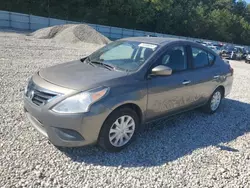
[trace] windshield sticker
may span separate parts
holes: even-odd
[[[138,45],[140,47],[149,48],[153,50],[156,50],[154,49],[158,46],[157,45],[144,43],[142,43]]]

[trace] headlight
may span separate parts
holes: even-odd
[[[79,94],[74,95],[62,101],[52,108],[52,111],[59,113],[78,113],[87,112],[92,104],[104,97],[108,92],[109,90],[109,88],[100,88],[102,89],[97,89],[79,93]]]

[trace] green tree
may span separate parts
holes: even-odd
[[[250,5],[243,0],[69,0],[0,0],[0,9],[24,13],[56,18],[107,25],[164,33],[168,34],[177,35],[230,42],[242,44],[250,44]]]

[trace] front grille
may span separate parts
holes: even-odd
[[[44,90],[41,88],[39,88],[31,81],[28,86],[27,88],[26,97],[28,97],[32,102],[38,106],[40,106],[46,104],[48,101],[57,96],[57,94],[55,94],[55,93]]]
[[[53,94],[47,93],[37,90],[34,90],[34,95],[32,99],[32,102],[37,105],[39,106],[44,104],[51,99],[57,95]]]

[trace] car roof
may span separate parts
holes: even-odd
[[[159,37],[131,37],[127,38],[124,38],[120,40],[132,41],[148,43],[157,44],[157,45],[166,44],[171,42],[186,41],[187,41],[187,40],[175,38],[171,38]]]
[[[174,43],[183,42],[187,44],[191,44],[195,46],[208,51],[214,55],[216,55],[216,53],[211,49],[206,46],[204,46],[195,42],[190,41],[188,40],[175,38],[153,37],[131,37],[127,38],[124,38],[119,40],[126,41],[132,41],[144,43],[149,43],[158,45],[163,46],[168,44],[169,43]]]
[[[245,47],[239,46],[234,46],[237,48],[242,48],[243,49]]]

